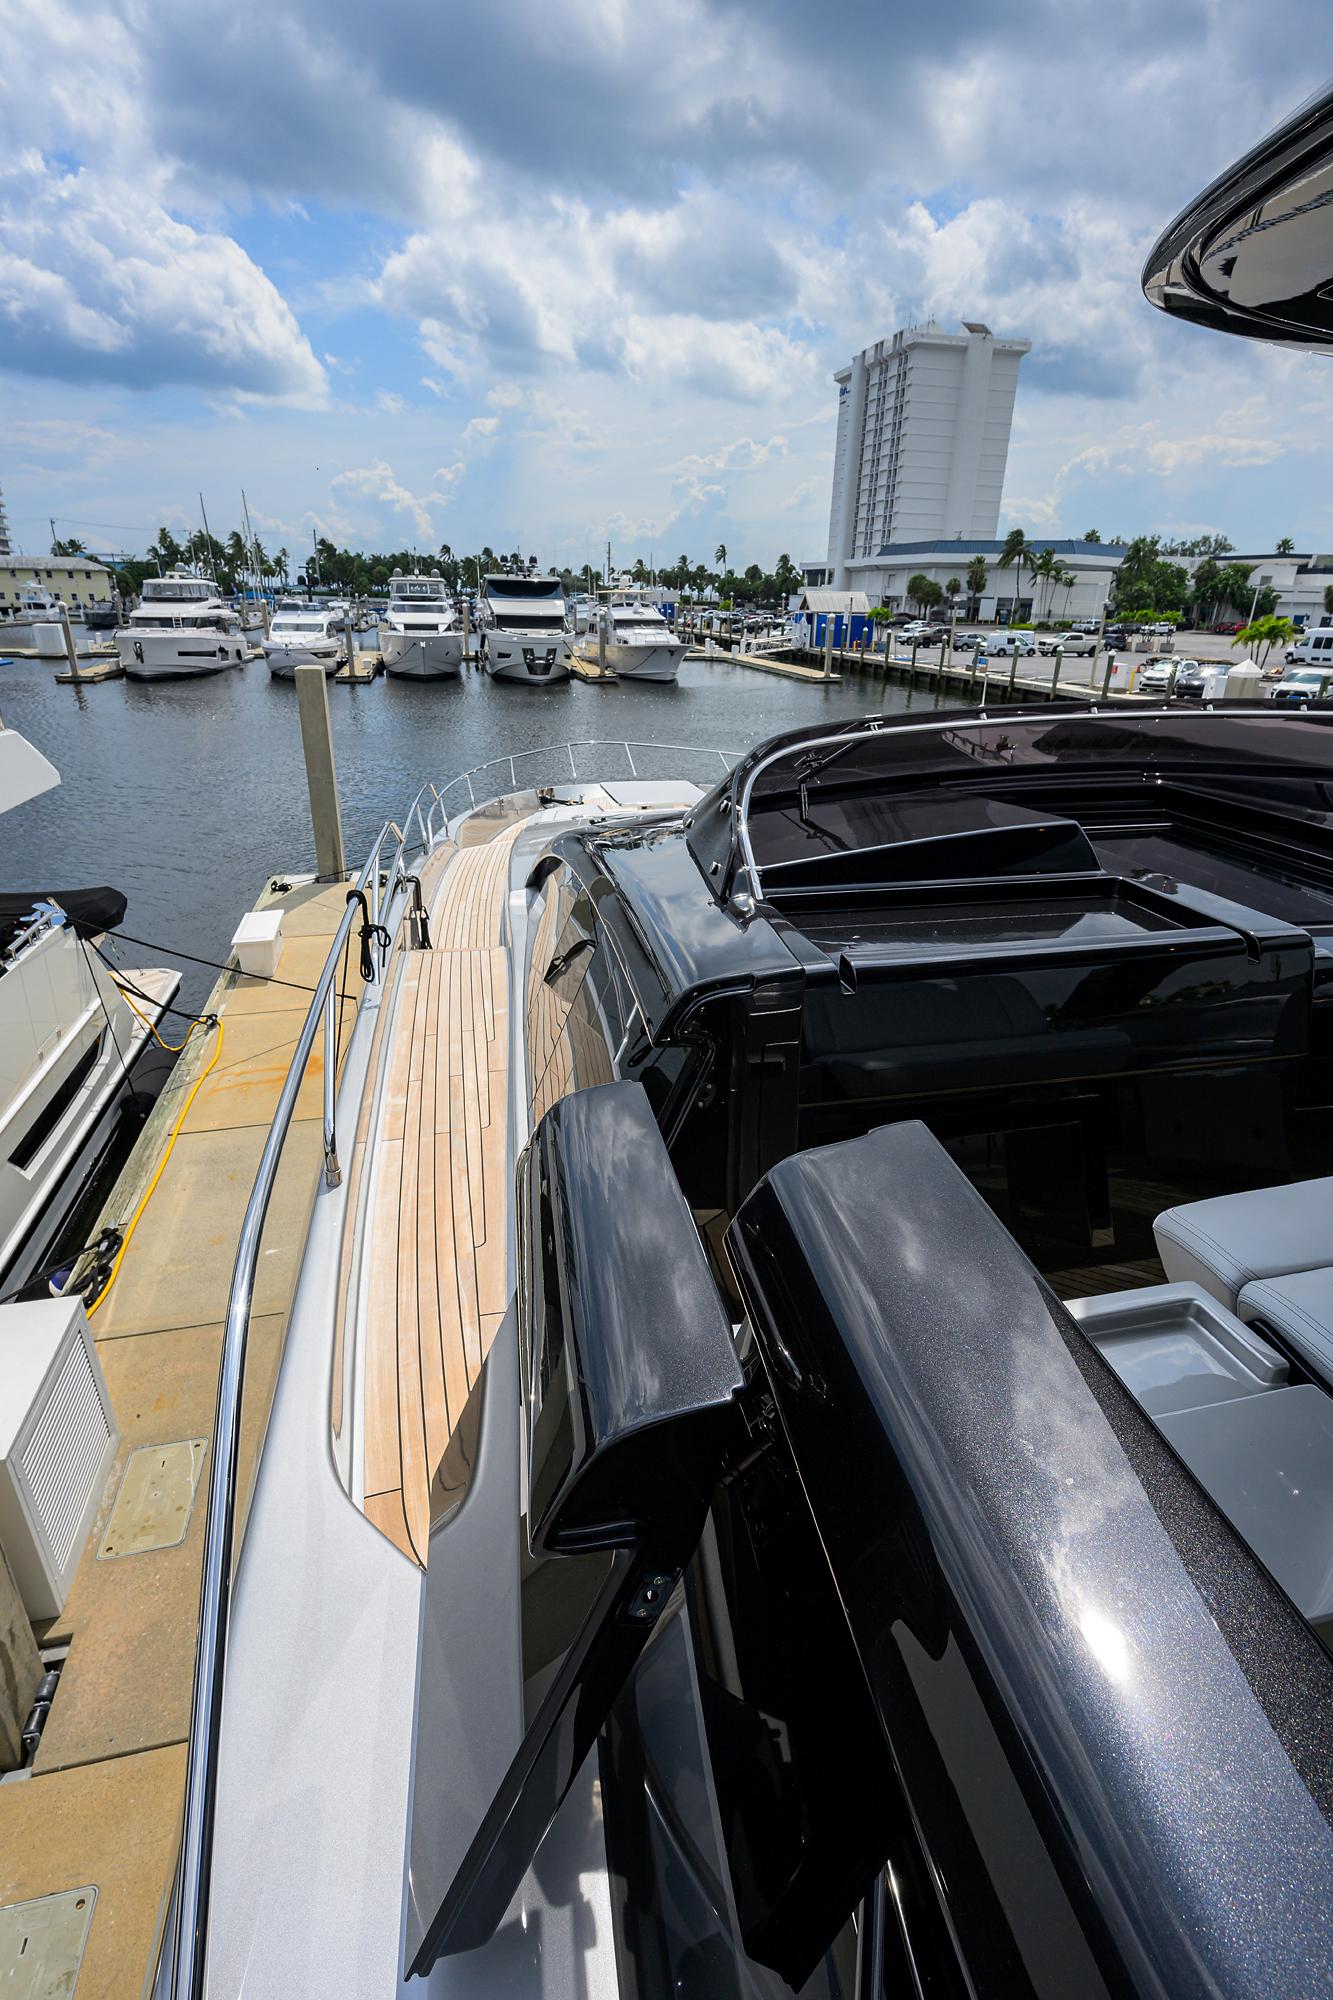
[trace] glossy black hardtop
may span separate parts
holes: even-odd
[[[1147,299],[1171,316],[1234,334],[1313,348],[1333,346],[1333,236],[1320,216],[1333,188],[1333,91],[1326,85],[1214,181],[1177,216],[1153,248],[1143,269],[1142,282]]]
[[[742,1209],[727,1239],[782,1424],[957,1950],[965,1990],[978,1994],[1256,1995],[1325,1992],[1333,1959],[1333,1661],[1207,1501],[979,1197],[923,1127],[907,1123],[794,1157],[775,1168]]]

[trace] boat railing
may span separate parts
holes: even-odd
[[[368,958],[374,978],[384,978],[389,953],[382,931],[394,936],[409,906],[407,864],[408,850],[435,848],[462,810],[538,784],[594,782],[586,766],[594,753],[622,752],[632,780],[645,776],[638,766],[652,754],[701,756],[724,774],[738,754],[713,747],[588,739],[514,753],[473,767],[442,784],[422,786],[399,823],[385,822],[353,884],[318,980],[282,1086],[242,1223],[224,1323],[213,1445],[210,1467],[180,1858],[153,1992],[156,2000],[202,2000],[205,1989],[211,1861],[236,1522],[244,1373],[261,1239],[299,1092],[318,1039],[322,1036],[324,1182],[330,1190],[341,1183],[336,1118],[340,1007],[338,968],[364,904],[372,930]],[[535,760],[545,760],[547,775],[524,780]],[[373,928],[383,926],[377,946]]]
[[[651,775],[639,767],[653,758],[687,756],[704,758],[718,768],[710,775],[719,779],[736,762],[740,753],[711,746],[613,739],[578,739],[516,752],[478,764],[438,786],[424,787],[410,812],[416,811],[424,845],[433,846],[457,815],[509,793],[545,786],[592,782],[609,773],[587,769],[588,764],[605,762],[605,752],[619,752],[628,767],[621,775],[634,781]],[[680,777],[678,768],[662,775]]]
[[[347,903],[313,992],[276,1106],[241,1227],[224,1324],[213,1442],[209,1471],[198,1628],[180,1854],[174,1892],[154,1992],[162,2000],[199,2000],[204,1991],[209,1890],[221,1716],[237,1513],[238,1473],[245,1367],[261,1238],[298,1095],[317,1042],[322,1039],[324,1073],[322,1106],[324,1181],[331,1188],[341,1181],[337,1142],[336,1097],[340,1010],[343,1000],[338,976],[340,961],[361,918],[363,898],[371,924],[379,927],[397,902],[395,929],[406,908],[404,863],[417,801],[402,826],[386,822],[348,893]],[[389,951],[372,937],[368,961],[382,979]]]

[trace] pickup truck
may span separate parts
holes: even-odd
[[[1090,657],[1097,651],[1097,633],[1071,631],[1041,635],[1038,640],[1038,650],[1041,654],[1049,656],[1060,650],[1067,656]]]

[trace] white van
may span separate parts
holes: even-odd
[[[992,635],[979,650],[991,658],[1009,657],[1015,655],[1022,657],[1034,656],[1037,651],[1035,636],[1031,631],[1005,630]]]
[[[1324,665],[1333,670],[1333,627],[1318,627],[1301,633],[1287,648],[1284,656],[1287,664]]]

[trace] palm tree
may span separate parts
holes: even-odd
[[[1045,612],[1049,616],[1051,599],[1055,586],[1062,576],[1064,567],[1051,548],[1047,547],[1037,554],[1028,551],[1026,555],[1026,566],[1038,588],[1038,615],[1041,615],[1042,586],[1045,586]]]
[[[983,556],[977,555],[970,560],[967,568],[966,579],[969,596],[969,604],[968,617],[974,619],[980,617],[980,600],[986,590],[988,581],[988,566]]]
[[[289,578],[289,553],[285,547],[280,547],[274,559],[274,565],[285,586]]]
[[[1085,531],[1083,538],[1086,541],[1092,543],[1099,543],[1103,540],[1100,531],[1095,528],[1091,528]]]
[[[715,560],[720,570],[725,571],[727,566],[728,554],[725,543],[720,543],[715,550]]]
[[[1294,553],[1295,547],[1294,540],[1288,536],[1284,536],[1275,543],[1275,552],[1279,554],[1289,554]]]
[[[1024,567],[1032,560],[1024,531],[1016,527],[1009,532],[998,560],[998,567],[1014,569],[1014,590],[1010,623],[1017,623],[1020,607],[1019,588]]]

